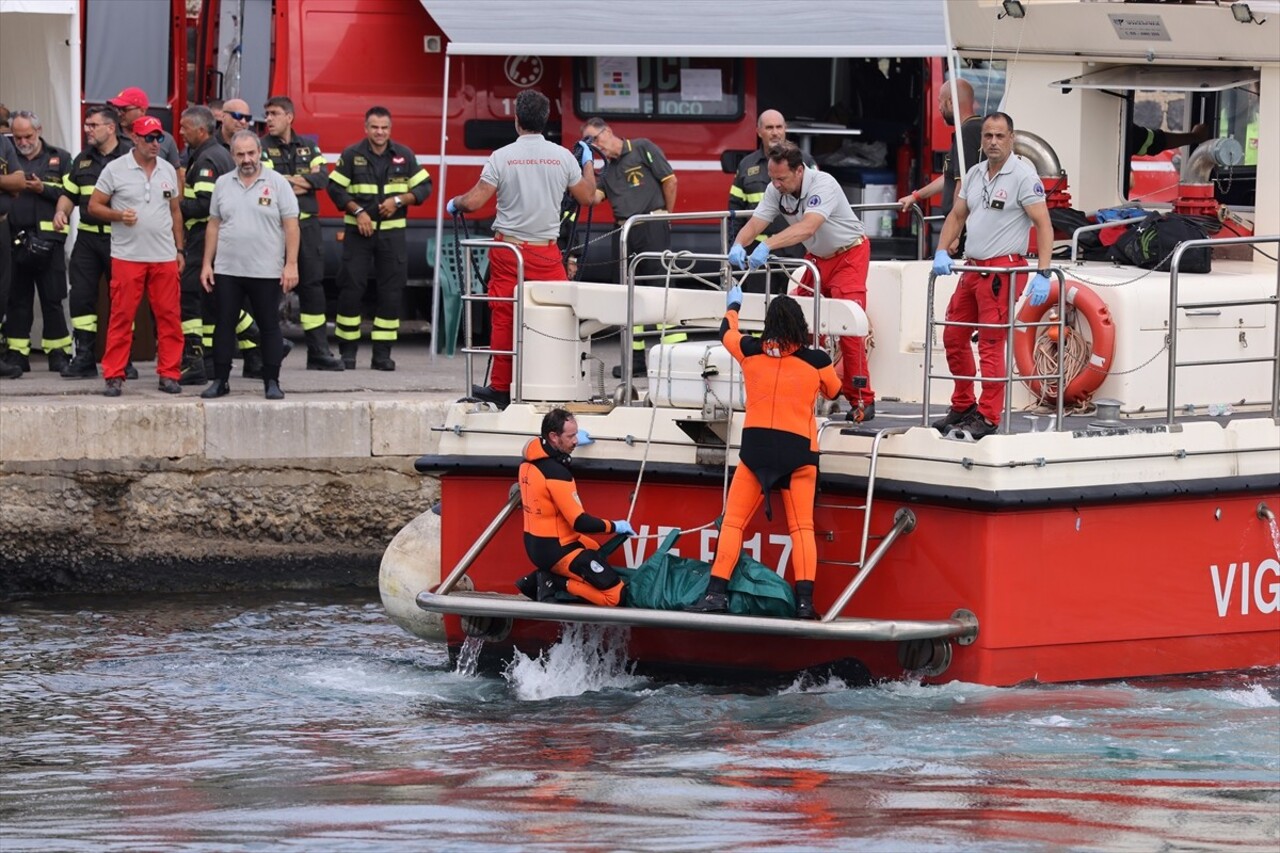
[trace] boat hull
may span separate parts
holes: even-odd
[[[1027,681],[1055,682],[1211,671],[1277,664],[1280,653],[1280,565],[1260,503],[1280,506],[1280,489],[1249,486],[1234,493],[1082,500],[1009,496],[1002,506],[957,504],[934,495],[911,495],[909,487],[884,488],[871,513],[871,531],[887,531],[899,509],[909,508],[917,522],[872,571],[841,615],[884,620],[940,620],[968,610],[980,626],[973,641],[853,642],[641,627],[630,628],[628,650],[632,659],[651,666],[749,673],[784,673],[856,659],[875,678],[894,678],[912,671],[934,681],[961,680],[1000,686]],[[641,537],[615,552],[614,564],[637,567],[669,528],[707,523],[720,513],[723,482],[706,478],[669,476],[645,479],[631,517]],[[814,598],[821,612],[829,609],[856,572],[862,533],[861,493],[855,484],[825,483],[814,514],[820,564]],[[514,472],[457,470],[441,477],[445,521],[441,539],[442,566],[455,566],[507,499]],[[477,590],[514,593],[513,581],[528,571],[518,517],[509,519],[467,572]],[[624,515],[635,481],[608,471],[577,471],[583,505]],[[784,521],[759,519],[744,547],[769,565],[788,565],[789,540]],[[534,652],[556,641],[558,623],[516,618],[497,646]],[[678,542],[682,554],[708,560],[714,555],[715,529],[687,532]],[[447,640],[454,646],[465,638],[461,619],[445,618]]]

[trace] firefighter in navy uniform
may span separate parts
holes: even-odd
[[[12,245],[8,215],[13,202],[10,193],[19,193],[25,184],[25,177],[17,163],[18,153],[6,136],[0,134],[0,319],[2,319],[8,303],[10,280]],[[22,374],[21,367],[12,365],[6,360],[0,359],[0,378],[20,378]]]
[[[344,368],[353,370],[358,350],[363,299],[371,267],[377,278],[377,300],[372,330],[373,354],[370,367],[377,370],[396,370],[390,351],[398,337],[403,289],[407,282],[407,254],[406,243],[407,207],[425,202],[432,185],[427,170],[419,165],[414,151],[391,140],[391,114],[385,107],[373,106],[365,114],[366,138],[344,150],[330,175],[327,190],[336,207],[344,213],[343,258],[336,328]]]
[[[99,329],[97,309],[100,279],[111,275],[111,225],[88,213],[88,203],[103,167],[132,149],[132,142],[119,132],[119,115],[112,106],[100,105],[87,108],[84,125],[87,147],[74,158],[69,171],[63,179],[63,195],[58,201],[54,221],[55,229],[66,230],[72,209],[78,206],[80,211],[77,233],[68,266],[70,286],[68,303],[75,351],[72,360],[59,374],[64,378],[96,378],[98,374],[95,348]],[[126,365],[126,378],[137,379],[137,372],[130,363]]]
[[[206,350],[211,351],[216,314],[212,297],[201,287],[200,276],[211,199],[217,177],[235,170],[235,164],[228,151],[221,146],[215,137],[216,127],[212,111],[204,106],[191,106],[182,113],[179,127],[187,145],[187,164],[181,209],[186,230],[185,261],[181,277],[181,313],[184,342],[179,383],[183,385],[203,385],[208,379],[205,361]],[[246,371],[250,368],[246,351]]]
[[[583,141],[605,158],[607,167],[597,180],[596,202],[609,200],[615,217],[614,258],[620,255],[620,229],[629,217],[639,214],[674,212],[677,196],[677,177],[661,149],[647,138],[624,139],[615,134],[603,119],[593,116],[582,126]],[[634,225],[628,235],[628,258],[640,253],[670,250],[671,228],[667,221],[648,221]],[[632,375],[645,375],[645,339],[657,332],[663,345],[687,341],[686,333],[669,331],[665,323],[654,327],[637,326],[633,330],[632,355]],[[662,286],[666,268],[662,261],[645,259],[636,266],[635,276],[644,277],[637,285]],[[621,379],[620,365],[612,374]]]
[[[763,198],[769,183],[767,150],[786,140],[786,120],[777,110],[765,110],[758,118],[757,133],[762,145],[742,159],[729,190],[728,208],[730,212],[753,211]],[[745,292],[763,292],[767,283],[773,292],[786,292],[786,274],[776,270],[779,280],[770,280],[763,274],[749,274],[742,282]],[[778,216],[755,240],[762,242],[787,227],[786,220]],[[791,246],[773,252],[778,256],[790,258],[802,258],[804,254],[802,246]],[[730,244],[750,217],[734,217],[730,224]],[[803,159],[807,167],[817,169],[816,162],[806,152]]]
[[[298,136],[292,127],[295,111],[292,99],[274,95],[264,106],[268,133],[262,137],[263,165],[282,175],[292,186],[299,205],[300,245],[298,254],[299,280],[297,290],[300,306],[300,320],[307,344],[307,370],[343,371],[343,362],[331,352],[326,337],[326,299],[323,285],[324,265],[322,233],[318,216],[319,209],[317,193],[327,187],[328,181],[325,158],[316,143]]]
[[[42,346],[51,371],[59,372],[68,364],[72,340],[66,325],[63,304],[67,292],[64,253],[65,231],[56,230],[53,221],[64,178],[71,164],[70,153],[47,143],[40,135],[41,121],[35,114],[25,110],[14,112],[11,117],[14,145],[18,154],[16,165],[25,175],[25,190],[14,199],[10,219],[10,229],[15,241],[21,233],[27,245],[15,244],[10,295],[3,330],[9,346],[8,358],[25,372],[30,369],[29,358],[31,347],[30,333],[34,317],[35,298],[39,297],[43,322]]]

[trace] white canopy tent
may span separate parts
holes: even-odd
[[[773,0],[738,0],[715,4],[693,0],[653,0],[629,6],[595,0],[419,0],[447,37],[442,115],[447,115],[451,56],[550,56],[559,57],[654,56],[783,58],[931,57],[946,54],[943,0],[839,0],[782,7]],[[442,122],[441,133],[435,269],[439,269],[446,194],[446,122]],[[433,306],[433,329],[439,321],[440,290],[437,276]]]
[[[26,109],[41,117],[45,141],[76,153],[81,149],[80,96],[82,84],[79,1],[75,0],[0,0],[0,100],[11,110]]]
[[[783,6],[769,0],[742,0],[713,4],[691,0],[652,0],[629,7],[597,0],[485,0],[420,0],[449,39],[449,55],[644,56],[749,57],[919,57],[943,55],[946,45],[941,0],[840,0]]]

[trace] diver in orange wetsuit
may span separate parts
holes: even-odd
[[[763,502],[767,519],[773,519],[768,493],[775,487],[780,489],[791,537],[798,619],[816,619],[812,598],[817,563],[813,516],[817,477],[818,445],[814,411],[818,393],[831,400],[840,393],[841,383],[826,352],[808,347],[812,339],[799,303],[787,296],[777,296],[770,302],[765,319],[762,339],[745,336],[738,330],[738,313],[743,299],[741,289],[735,286],[727,294],[728,307],[721,328],[721,341],[743,368],[747,404],[739,458],[729,493],[706,595],[687,610],[710,613],[727,611],[727,585],[740,554],[744,528]]]
[[[525,449],[518,476],[524,516],[524,540],[527,554],[538,571],[515,582],[521,592],[537,601],[551,600],[556,592],[564,591],[596,605],[615,606],[619,604],[624,586],[620,576],[598,553],[599,545],[589,534],[635,534],[627,520],[607,521],[588,514],[582,507],[570,466],[573,449],[592,442],[585,430],[579,430],[575,418],[565,409],[555,408],[543,418],[539,438],[531,440]]]

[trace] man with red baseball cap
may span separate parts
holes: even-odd
[[[144,292],[148,295],[155,320],[157,336],[157,372],[161,392],[180,394],[179,376],[183,341],[180,313],[179,281],[185,239],[180,206],[183,191],[174,167],[157,156],[163,133],[159,119],[146,115],[134,121],[132,131],[137,143],[131,152],[108,163],[101,172],[89,202],[89,212],[94,218],[111,223],[111,311],[102,366],[106,381],[105,396],[118,397],[122,393],[134,319]]]
[[[128,131],[138,119],[144,116],[149,108],[149,100],[147,95],[140,87],[126,87],[115,97],[108,100],[109,104],[120,110],[120,126]],[[160,144],[159,155],[177,169],[181,166],[180,155],[173,136],[162,129],[163,138]],[[128,133],[134,144],[138,141],[133,132]]]

